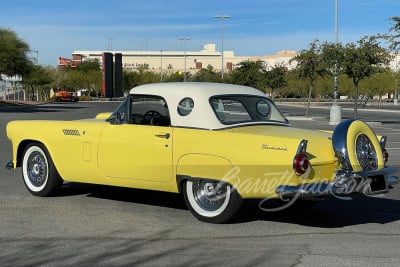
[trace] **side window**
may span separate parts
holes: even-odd
[[[251,117],[243,104],[239,101],[234,99],[214,97],[215,98],[211,98],[210,102],[218,119],[224,124],[230,124],[242,122],[251,121]]]
[[[135,124],[147,125],[162,126],[170,126],[170,119],[168,107],[166,101],[162,98],[158,96],[142,95],[133,95],[132,100],[132,106],[131,110],[130,123]]]

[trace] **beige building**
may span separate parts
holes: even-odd
[[[95,51],[91,50],[83,51],[74,51],[72,54],[72,60],[66,61],[67,59],[59,60],[59,66],[61,67],[67,64],[74,66],[80,62],[90,59],[98,59],[101,63],[103,52],[110,52],[114,54],[118,53],[122,53],[122,67],[126,70],[133,70],[145,67],[148,69],[165,73],[169,72],[184,71],[186,66],[186,71],[192,73],[211,65],[215,71],[221,71],[222,65],[222,56],[221,52],[216,51],[216,44],[206,44],[201,51],[169,51],[165,50],[151,51]],[[233,51],[224,51],[224,72],[228,72],[234,69],[238,63],[248,60],[253,61],[259,60],[264,62],[267,69],[278,65],[292,69],[296,64],[288,62],[296,55],[296,51],[281,51],[274,55],[258,56],[254,57],[248,56],[235,56]]]

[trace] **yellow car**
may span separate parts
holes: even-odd
[[[333,132],[316,131],[294,128],[271,101],[261,91],[248,87],[216,83],[163,83],[143,85],[131,89],[125,99],[113,113],[102,113],[91,119],[71,121],[13,121],[7,124],[7,136],[12,141],[13,157],[7,165],[11,170],[21,166],[23,179],[28,190],[34,195],[45,196],[51,195],[65,181],[99,184],[182,193],[189,210],[200,220],[212,223],[223,223],[237,215],[244,199],[282,200],[283,205],[277,209],[285,208],[298,199],[321,198],[328,195],[346,196],[359,193],[368,195],[386,192],[399,181],[395,174],[396,168],[386,166],[388,155],[385,147],[386,137],[377,137],[367,124],[359,120],[351,119],[341,122]]]

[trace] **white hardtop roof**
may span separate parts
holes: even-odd
[[[221,123],[216,116],[209,102],[209,98],[216,95],[250,95],[266,97],[264,93],[259,90],[249,87],[244,86],[220,83],[182,82],[178,82],[176,83],[157,83],[141,85],[133,88],[130,90],[130,94],[151,95],[155,95],[163,97],[166,101],[170,113],[171,125],[179,127],[187,127],[207,129],[220,129],[225,128],[228,126]],[[185,98],[193,98],[194,106],[192,112],[186,116],[182,116],[178,114],[178,103]]]
[[[144,94],[165,96],[170,95],[181,95],[186,94],[188,97],[192,95],[200,95],[204,96],[208,98],[215,95],[234,94],[242,94],[264,96],[265,98],[265,94],[259,90],[250,87],[238,85],[219,83],[212,83],[190,82],[176,82],[172,83],[155,83],[142,85],[132,88],[130,91],[131,94]]]

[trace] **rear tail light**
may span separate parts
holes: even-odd
[[[293,169],[296,174],[296,175],[300,176],[306,173],[310,166],[309,160],[306,153],[307,143],[309,141],[305,140],[302,140],[299,145],[298,149],[293,161]]]
[[[309,161],[306,154],[297,154],[294,159],[293,167],[296,174],[298,175],[302,175],[306,172],[309,167]]]
[[[384,163],[386,164],[389,158],[389,154],[386,149],[384,149],[382,150]]]
[[[381,147],[383,159],[385,164],[386,164],[389,158],[389,154],[386,149],[385,146],[386,146],[387,138],[386,136],[382,136],[379,141]]]

